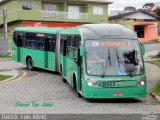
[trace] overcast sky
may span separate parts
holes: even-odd
[[[159,3],[160,5],[160,0],[113,0],[114,3],[110,5],[109,6],[109,10],[118,10],[116,9],[121,10],[123,10],[125,6],[133,6],[137,8],[141,8],[144,4],[150,2]]]

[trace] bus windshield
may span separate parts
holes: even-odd
[[[118,39],[112,40],[103,39],[101,40],[87,40],[85,41],[86,51],[86,66],[87,74],[91,75],[106,76],[110,76],[114,75],[118,76],[127,75],[131,76],[136,75],[143,74],[144,72],[144,68],[142,60],[142,57],[139,45],[139,42],[136,40],[122,40]]]

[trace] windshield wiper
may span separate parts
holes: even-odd
[[[109,47],[108,50],[108,56],[106,61],[105,59],[105,64],[108,59],[110,66],[111,67],[110,52]],[[106,64],[105,65],[103,69],[101,77],[104,77],[105,76]]]
[[[120,67],[119,56],[118,55],[117,48],[116,50],[116,54],[118,62],[118,65],[120,69]]]
[[[110,51],[108,47],[108,58],[110,65],[111,68],[111,64],[110,55]]]

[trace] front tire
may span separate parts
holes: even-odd
[[[26,65],[27,63],[27,67],[29,70],[33,70],[34,69],[33,64],[32,58],[30,56],[27,60]]]

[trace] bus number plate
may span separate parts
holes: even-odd
[[[114,81],[98,81],[98,85],[102,87],[112,87],[116,86],[116,82]]]

